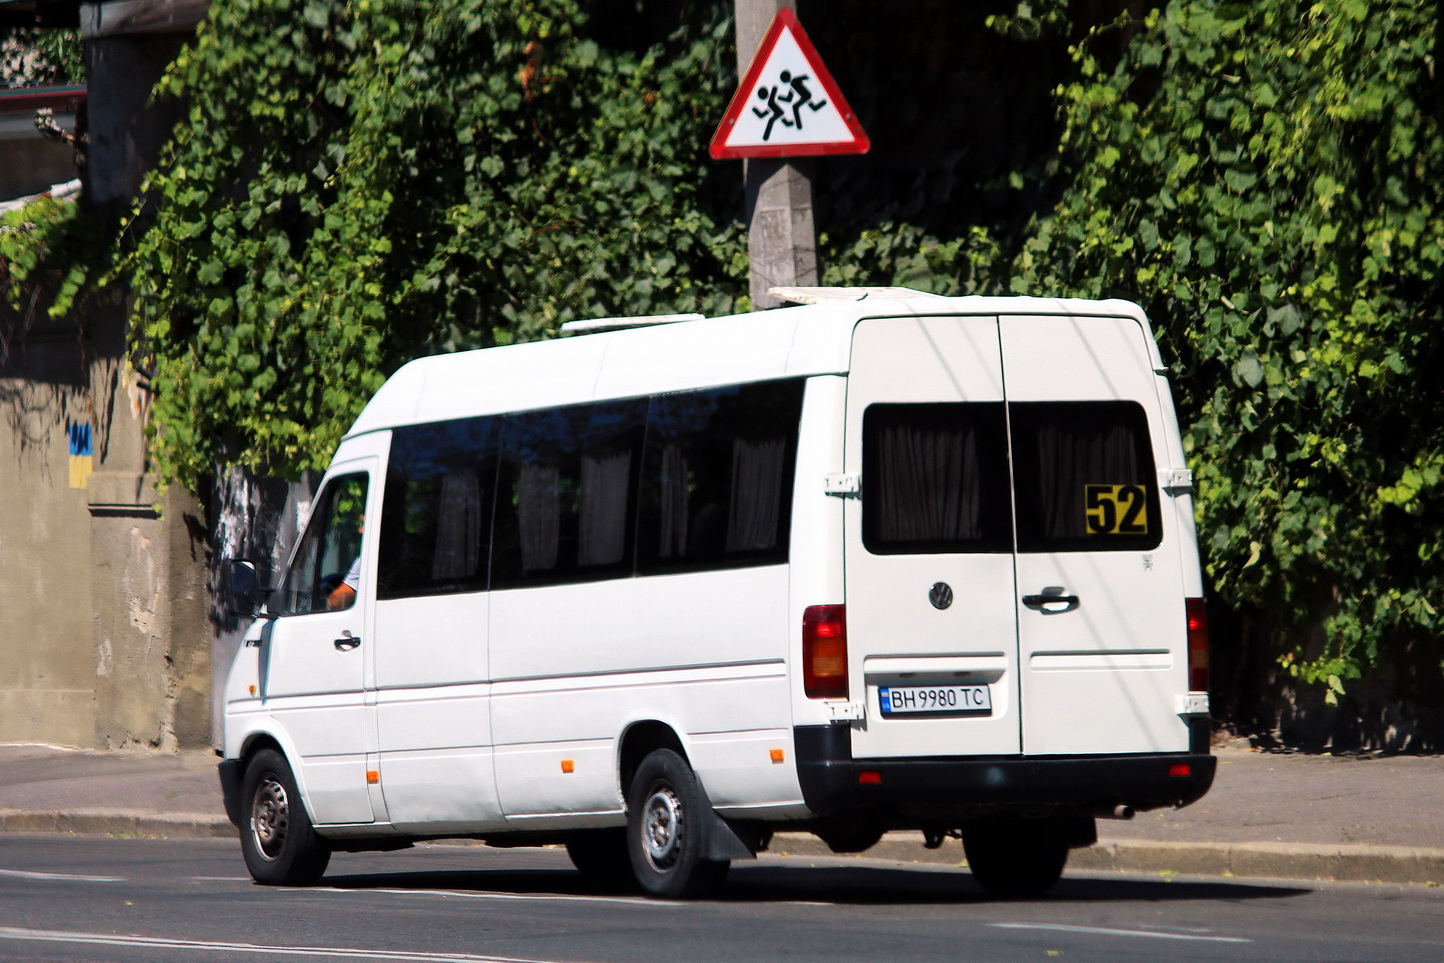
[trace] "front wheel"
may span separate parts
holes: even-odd
[[[709,804],[693,771],[680,755],[668,749],[657,749],[643,760],[632,780],[628,796],[627,845],[635,879],[647,894],[664,898],[696,898],[717,891],[726,875],[730,862],[708,860],[702,857]]]
[[[294,776],[284,756],[276,750],[267,748],[256,753],[247,766],[242,784],[243,822],[240,833],[243,853],[248,870],[256,882],[268,885],[308,885],[321,879],[332,852],[327,842],[316,834],[301,799]]]

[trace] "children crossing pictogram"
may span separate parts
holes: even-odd
[[[778,13],[763,40],[709,147],[713,158],[774,157],[867,152],[870,142],[791,9],[783,9]]]

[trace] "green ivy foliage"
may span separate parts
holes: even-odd
[[[85,298],[102,284],[116,257],[115,234],[72,198],[57,199],[45,193],[18,208],[0,215],[0,304],[11,310],[25,330],[38,322],[72,316],[83,323]]]
[[[709,214],[741,189],[721,186],[704,150],[716,113],[735,81],[730,21],[721,5],[703,5],[657,43],[639,51],[597,42],[579,3],[560,0],[216,0],[195,44],[176,62],[161,89],[192,104],[173,146],[150,180],[139,240],[130,261],[136,336],[155,361],[154,458],[163,476],[192,485],[224,463],[285,474],[324,466],[344,430],[390,371],[416,355],[544,336],[568,318],[678,311],[727,312],[746,288],[741,224]]]
[[[419,354],[548,336],[570,318],[691,311],[723,313],[748,306],[740,163],[713,163],[704,150],[736,84],[731,0],[455,0],[426,4],[411,0],[217,0],[193,47],[180,57],[161,89],[192,106],[149,184],[146,204],[127,231],[136,343],[155,369],[152,454],[162,476],[194,486],[217,466],[234,464],[281,475],[322,466],[365,400],[393,368]],[[819,162],[822,283],[897,283],[947,294],[996,290],[1056,160],[1048,153],[1056,136],[1045,74],[1017,85],[1001,69],[1037,39],[1003,40],[985,28],[988,13],[1029,7],[1003,0],[964,10],[946,0],[908,0],[908,15],[882,19],[883,38],[851,30],[873,0],[829,0],[803,12],[855,106],[875,126],[872,155]],[[994,115],[1028,117],[1010,136],[978,138],[975,102],[995,102]],[[1067,65],[1055,38],[1050,63]],[[919,31],[922,20],[947,29]]]
[[[1266,612],[1287,638],[1321,624],[1326,642],[1283,657],[1297,676],[1327,685],[1331,702],[1390,639],[1437,639],[1444,624],[1434,601],[1444,596],[1444,372],[1444,216],[1439,201],[1444,172],[1437,4],[1423,0],[1350,0],[1314,4],[1176,0],[1160,11],[1093,30],[1074,50],[1080,75],[1058,91],[1067,111],[1063,153],[1074,161],[1071,184],[1053,216],[1043,222],[1016,262],[1015,291],[1133,296],[1154,316],[1175,363],[1189,453],[1199,484],[1200,533],[1214,590],[1230,606]],[[1106,43],[1124,51],[1120,58],[1098,55]]]

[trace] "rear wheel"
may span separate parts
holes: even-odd
[[[647,894],[665,898],[696,898],[717,891],[726,875],[730,862],[707,860],[702,857],[709,805],[693,771],[678,753],[661,748],[648,755],[637,769],[628,794],[627,846],[635,880]]]
[[[963,831],[963,844],[970,871],[979,884],[990,894],[1003,897],[1031,897],[1041,895],[1058,882],[1067,860],[1069,848],[1061,834],[1045,821],[1013,820],[997,820],[978,824]]]
[[[308,885],[321,879],[332,853],[329,845],[314,832],[289,765],[282,753],[270,748],[256,752],[247,766],[242,784],[243,824],[241,828],[241,843],[247,868],[256,882],[269,885]]]
[[[576,832],[568,837],[565,843],[567,852],[575,868],[590,879],[607,884],[632,884],[634,880],[630,859],[628,854],[627,831],[623,828]]]

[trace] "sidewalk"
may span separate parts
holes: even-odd
[[[1310,756],[1220,749],[1218,774],[1210,794],[1189,808],[1140,814],[1131,821],[1099,820],[1099,845],[1073,853],[1069,865],[1072,869],[1309,879],[1325,878],[1444,884],[1444,756],[1387,758]],[[0,831],[177,837],[234,837],[236,831],[224,817],[213,753],[101,753],[33,746],[0,746]],[[919,833],[893,833],[864,855],[869,858],[958,864],[964,859],[958,842],[950,839],[936,852],[923,849]],[[812,835],[783,833],[774,840],[771,851],[802,856],[828,854],[826,847]]]

